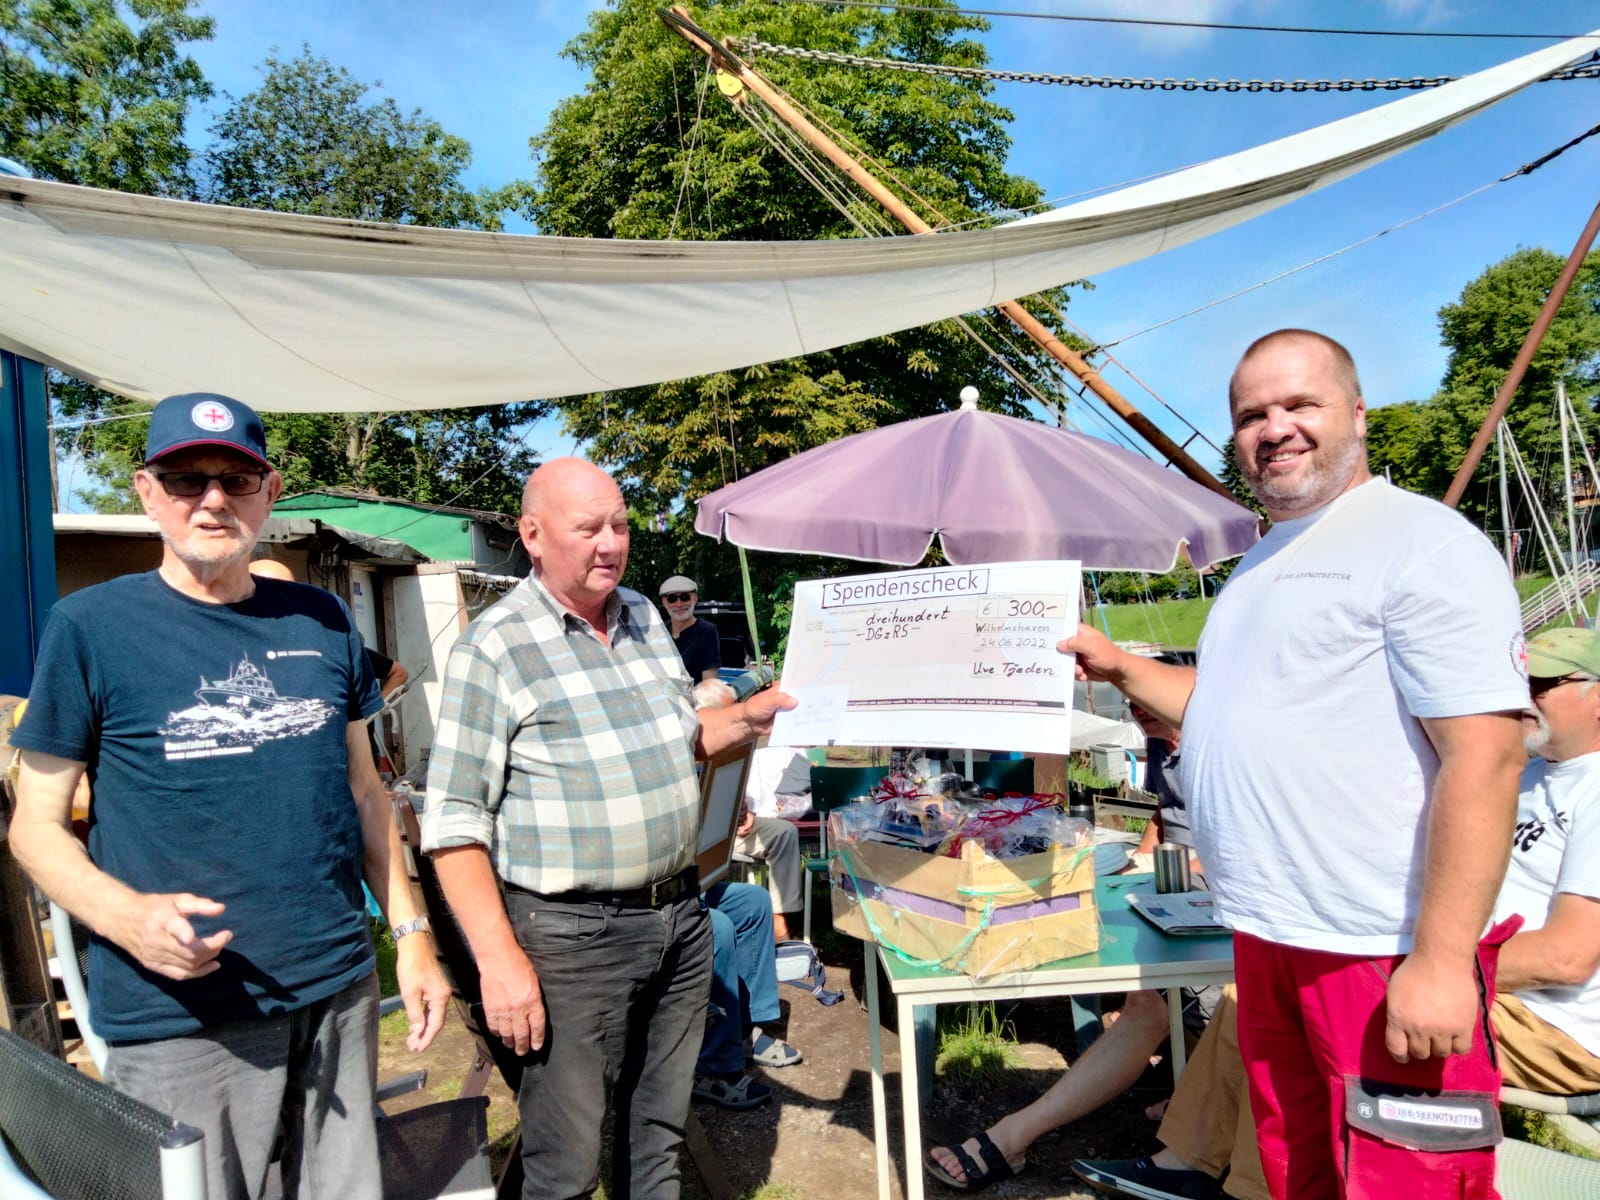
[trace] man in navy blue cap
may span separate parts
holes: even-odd
[[[368,753],[364,721],[382,704],[348,608],[323,589],[251,575],[248,560],[282,483],[268,459],[262,422],[250,408],[228,397],[204,393],[168,397],[151,414],[144,466],[133,478],[143,508],[160,528],[165,548],[159,569],[80,590],[55,605],[44,633],[26,716],[11,740],[23,751],[11,847],[41,889],[91,928],[89,1002],[94,1026],[111,1046],[108,1073],[114,1086],[204,1131],[210,1196],[249,1200],[262,1194],[275,1137],[282,1126],[284,1194],[380,1199],[373,1111],[378,988],[360,884],[365,881],[394,926],[412,1050],[424,1049],[441,1026],[449,993],[408,884],[388,803]],[[86,774],[94,792],[87,854],[69,828],[72,791]]]

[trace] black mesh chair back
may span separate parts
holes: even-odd
[[[870,793],[889,771],[881,766],[852,767],[848,766],[823,766],[813,764],[810,769],[812,807],[821,815],[843,806],[853,799]]]
[[[1035,784],[1035,760],[1031,757],[1016,759],[993,759],[973,763],[972,782],[980,788],[1003,793],[1032,794]]]
[[[383,1200],[493,1200],[495,1189],[489,1162],[487,1124],[488,1098],[480,1096],[439,1102],[385,1117],[377,1123]]]
[[[9,1031],[0,1028],[0,1131],[4,1151],[23,1175],[56,1200],[178,1200],[163,1190],[162,1153],[200,1152],[201,1134],[93,1079]],[[204,1198],[203,1170],[198,1191],[185,1194]]]

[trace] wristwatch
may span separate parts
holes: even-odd
[[[427,916],[419,916],[412,920],[393,927],[392,934],[393,938],[396,943],[408,935],[418,932],[431,932],[431,925]]]

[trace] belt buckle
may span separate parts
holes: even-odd
[[[650,885],[649,899],[650,907],[655,908],[660,906],[667,898],[664,894],[665,885],[670,881],[656,881]]]

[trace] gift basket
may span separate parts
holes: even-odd
[[[975,790],[958,775],[930,778],[890,775],[873,792],[828,814],[828,837],[834,925],[840,932],[881,944],[913,964],[963,972],[974,977],[1027,968],[1098,949],[1099,923],[1094,903],[1093,828],[1087,821],[1068,815],[1060,795],[996,795]]]

